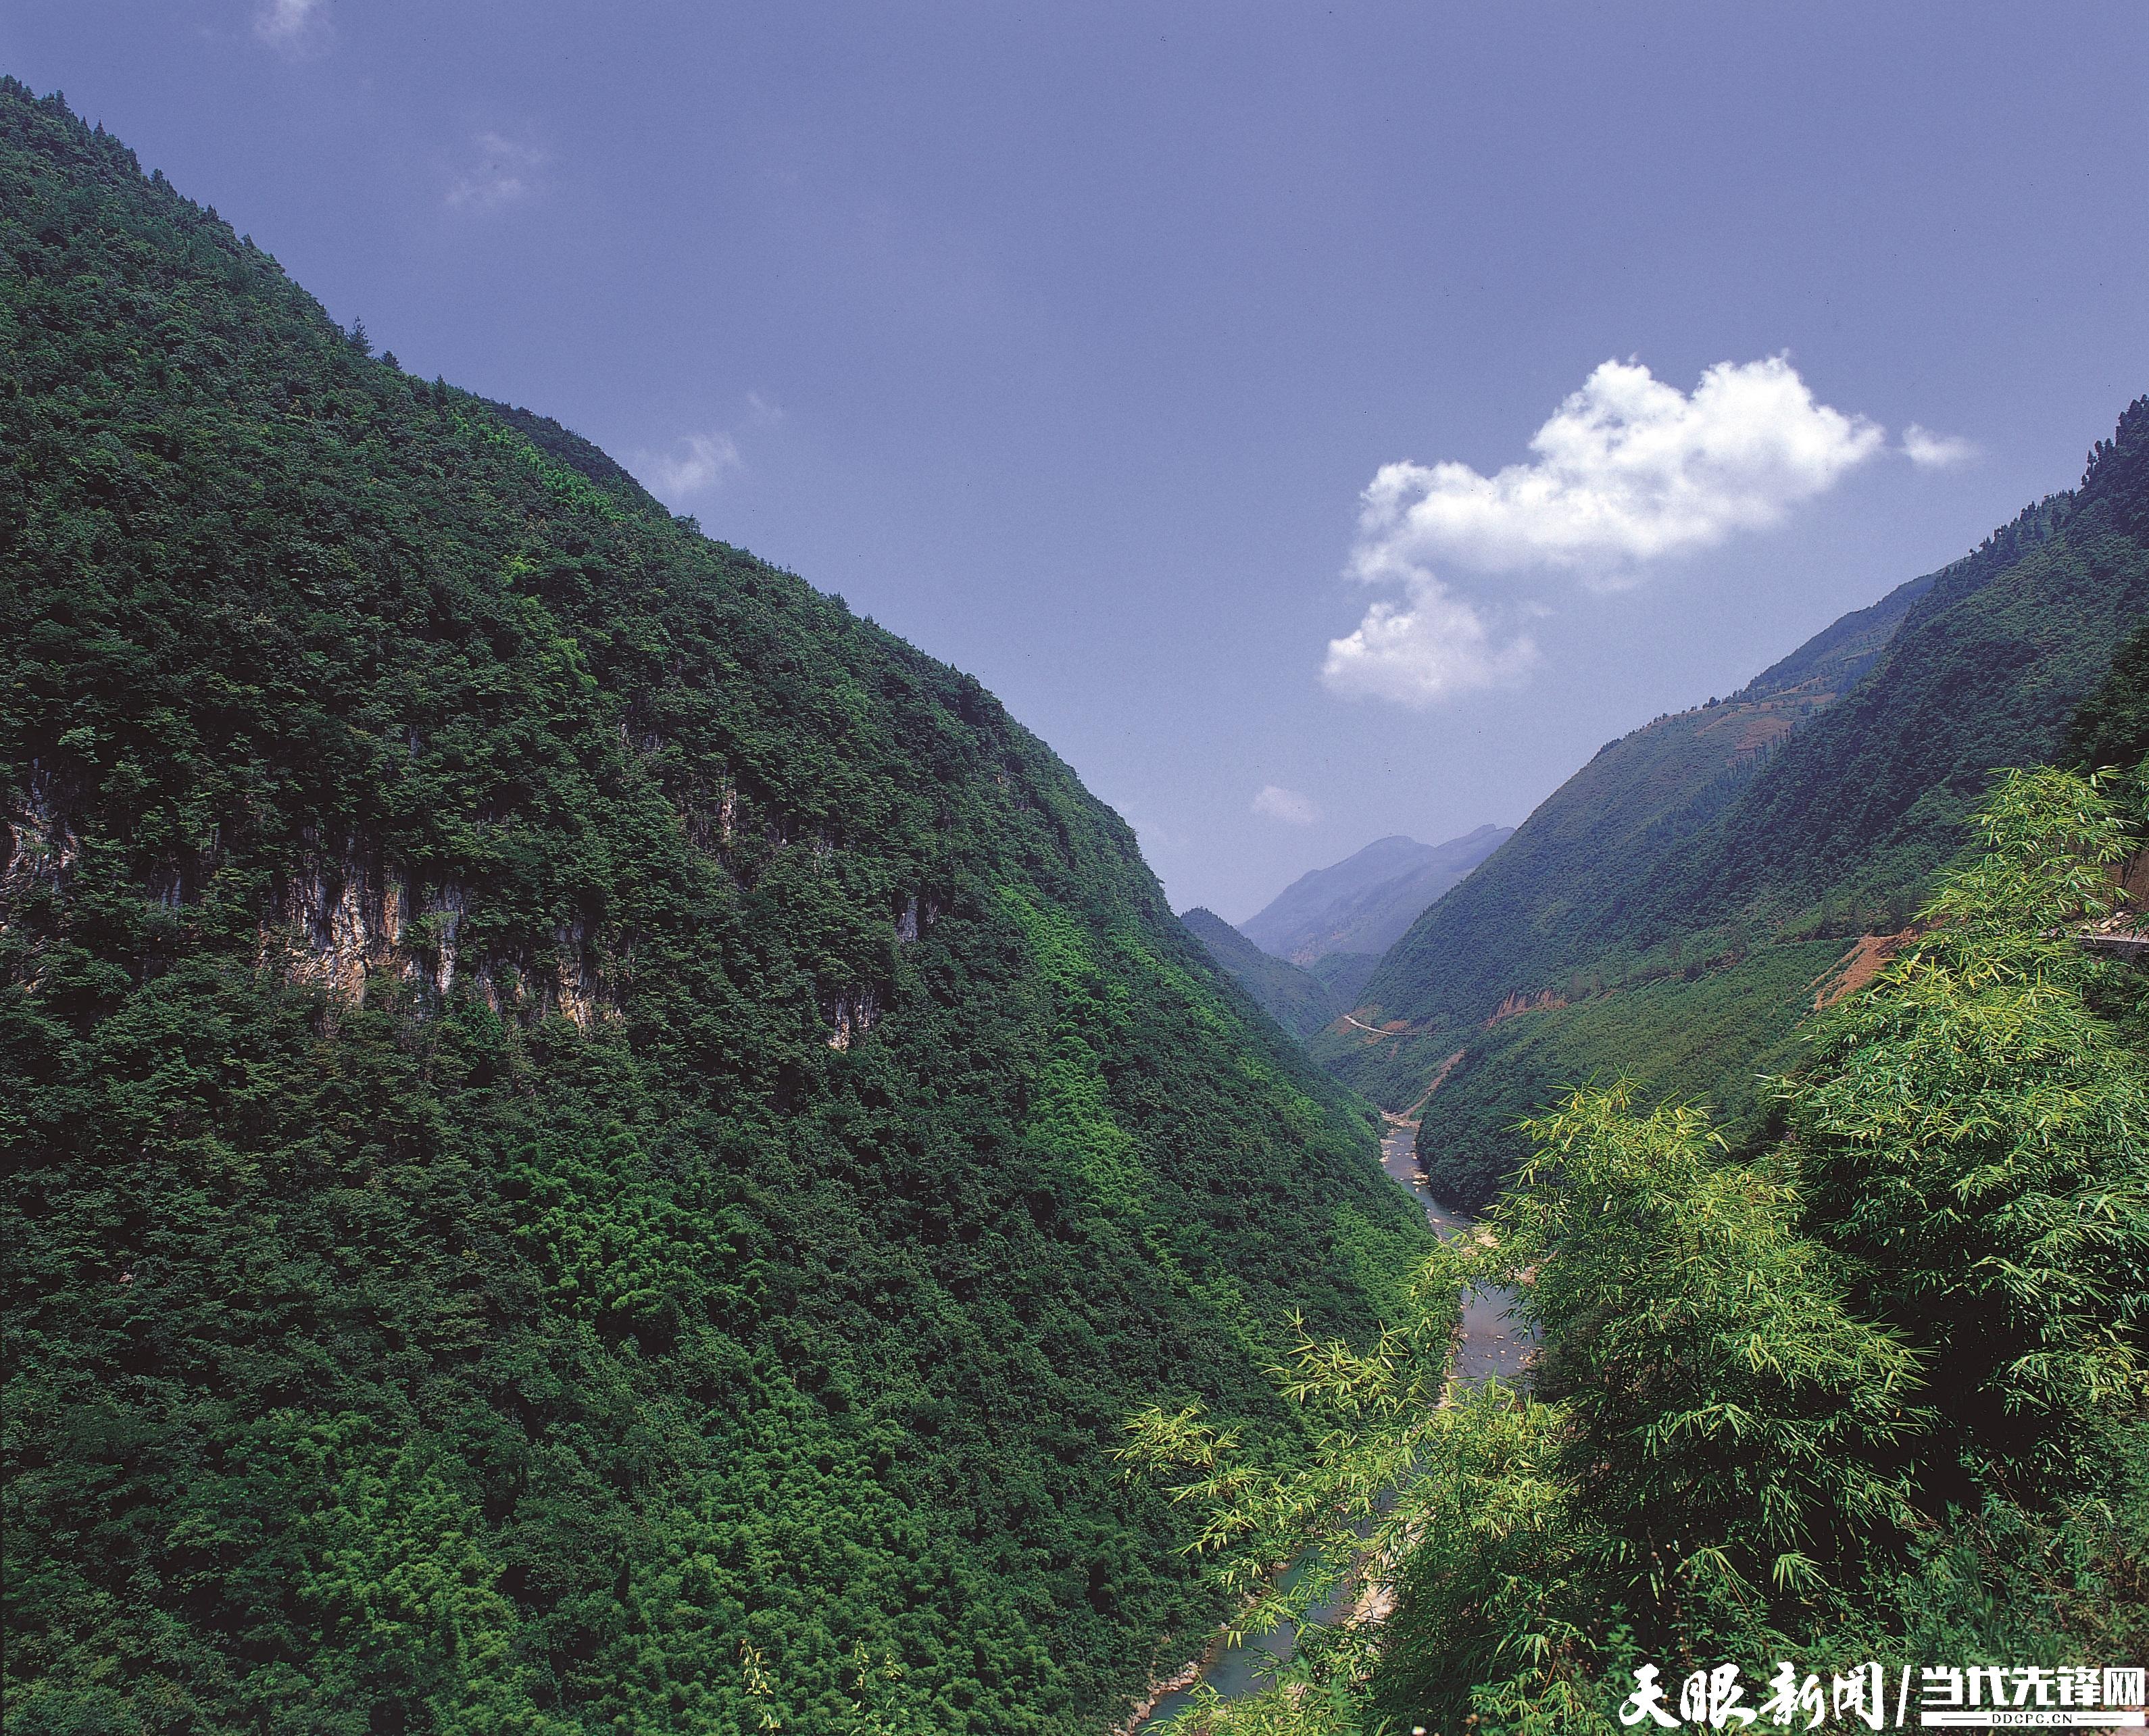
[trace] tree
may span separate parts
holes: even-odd
[[[2046,1487],[2096,1478],[2103,1421],[2141,1402],[2140,1331],[2149,1302],[2149,1090],[2141,1059],[2085,999],[2096,967],[2072,938],[2075,927],[2111,907],[2111,867],[2127,853],[2122,823],[2101,779],[2046,769],[2006,773],[1976,821],[1980,846],[1948,871],[1920,918],[1928,930],[1821,1026],[1809,1074],[1788,1089],[1794,1160],[1810,1231],[1843,1255],[1860,1305],[1930,1348],[1933,1393],[1945,1418],[1924,1472],[1947,1497],[1968,1499],[1974,1482],[2027,1474]]]

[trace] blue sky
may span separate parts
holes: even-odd
[[[1135,826],[1174,898],[1244,918],[1298,873],[1395,831],[1435,842],[1488,821],[1512,824],[1611,736],[1734,687],[1839,613],[1961,553],[2030,500],[2076,479],[2086,449],[2149,384],[2149,8],[2111,5],[949,5],[476,4],[447,0],[12,0],[0,17],[0,66],[107,124],[414,370],[548,412],[606,446],[679,508],[983,678]]]

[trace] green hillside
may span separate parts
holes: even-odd
[[[1578,1054],[1575,1075],[1556,1033],[1573,1022],[1562,1009],[1587,998],[1648,982],[1667,1010],[1709,965],[1710,953],[1674,943],[1653,959],[1636,960],[1612,916],[1647,890],[1647,873],[1682,841],[1715,821],[1795,729],[1835,703],[1865,675],[1930,579],[1902,586],[1875,606],[1845,616],[1726,700],[1658,719],[1608,744],[1534,811],[1507,843],[1434,908],[1384,957],[1357,994],[1361,1018],[1396,1027],[1387,1038],[1354,1028],[1325,1034],[1316,1050],[1326,1065],[1391,1109],[1406,1109],[1451,1054],[1462,1053],[1446,1102],[1489,1092],[1496,1173],[1512,1148],[1499,1131],[1542,1101],[1534,1071],[1507,1079],[1492,1058],[1522,1039],[1556,1063],[1552,1085],[1589,1074],[1595,1064]]]
[[[1327,984],[1310,971],[1267,954],[1223,919],[1205,908],[1195,907],[1180,913],[1180,921],[1213,958],[1275,1022],[1303,1038],[1311,1036],[1334,1019],[1340,1010]]]
[[[1361,993],[1380,964],[1381,954],[1340,952],[1326,954],[1304,969],[1328,989],[1340,1011],[1355,1007]]]
[[[2083,703],[2070,727],[2065,746],[2066,757],[2085,770],[2138,768],[2149,756],[2149,621],[2121,646],[2104,680]]]
[[[1655,721],[1606,746],[1538,808],[1504,845],[1390,949],[1366,994],[1391,1016],[1486,1018],[1511,992],[1537,993],[1626,938],[1638,900],[1648,892],[1639,870],[1663,863],[1688,838],[1712,827],[1799,729],[1857,687],[1933,579],[1904,585],[1872,607],[1843,618],[1729,698]]]
[[[2068,719],[2149,606],[2149,399],[2130,406],[2113,440],[2098,444],[2080,488],[2034,506],[1965,559],[1845,618],[1728,700],[1657,722],[1605,748],[1390,951],[1361,997],[1395,1034],[1325,1033],[1316,1051],[1336,1073],[1391,1109],[1410,1104],[1451,1055],[1461,1054],[1422,1119],[1420,1150],[1467,1200],[1482,1199],[1522,1150],[1512,1123],[1549,1089],[1620,1069],[1667,1091],[1707,1094],[1739,1126],[1751,1122],[1754,1074],[1772,1063],[1834,955],[1855,935],[1900,928],[1998,767],[2059,757]]]
[[[1716,827],[1687,848],[1634,921],[1640,943],[1683,925],[1757,919],[1774,928],[1843,933],[1880,908],[1896,909],[1958,850],[1963,828],[1998,767],[2042,762],[2061,754],[2070,717],[2105,675],[2119,646],[2149,615],[2149,397],[2130,406],[2113,440],[2099,443],[2079,489],[2049,500],[1936,579],[1867,683],[1827,722],[1795,742]],[[1766,851],[1742,847],[1755,838],[1770,841]]]
[[[1795,1068],[1803,1054],[1799,1027],[1814,1011],[1816,990],[1845,950],[1839,940],[1819,940],[1758,947],[1737,964],[1719,964],[1693,977],[1669,976],[1502,1020],[1455,1043],[1463,1056],[1421,1110],[1417,1148],[1429,1180],[1440,1196],[1475,1208],[1493,1197],[1513,1166],[1519,1123],[1582,1082],[1628,1079],[1649,1100],[1701,1099],[1715,1108],[1728,1134],[1743,1139],[1762,1125],[1769,1102],[1765,1079]]]
[[[9,1732],[833,1731],[880,1725],[993,1733],[1101,1730],[1218,1605],[1178,1549],[1192,1521],[1106,1459],[1130,1408],[1198,1398],[1277,1452],[1296,1426],[1263,1373],[1296,1306],[1328,1329],[1361,1331],[1424,1228],[1372,1161],[1372,1130],[1175,922],[1128,829],[985,692],[798,581],[671,517],[604,455],[546,420],[408,377],[113,140],[11,82],[0,83],[0,761],[9,826],[0,888],[0,1135],[5,1150],[5,1714]]]

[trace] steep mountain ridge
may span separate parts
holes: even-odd
[[[8,80],[0,88],[0,774],[8,823],[0,881],[0,1140],[6,1149],[5,1693],[11,1728],[409,1731],[918,1728],[993,1733],[1102,1730],[1216,1604],[1178,1550],[1188,1522],[1108,1457],[1135,1403],[1199,1397],[1282,1447],[1299,1426],[1263,1375],[1296,1306],[1339,1331],[1366,1329],[1423,1226],[1373,1163],[1371,1128],[1180,928],[1125,827],[982,688],[783,572],[674,521],[609,459],[549,420],[407,376],[103,133]]]
[[[1683,837],[1708,827],[1800,726],[1835,703],[1862,679],[1934,579],[1926,576],[1900,586],[1876,604],[1841,618],[1726,699],[1655,720],[1606,746],[1540,805],[1507,841],[1388,952],[1366,994],[1392,1017],[1486,1016],[1511,992],[1536,993],[1604,946],[1604,913],[1631,896],[1631,882]]]
[[[2097,443],[2079,487],[2027,511],[1972,556],[1943,571],[1915,604],[1875,672],[1827,727],[1793,744],[1713,833],[1694,841],[1643,918],[1662,926],[1677,912],[1697,926],[1749,919],[1774,926],[1843,933],[1846,909],[1912,894],[1959,848],[1962,826],[1996,767],[2046,762],[2059,754],[2068,722],[2149,607],[2149,396],[2130,405],[2111,439]],[[1777,861],[1739,848],[1739,838],[1767,837],[1780,845]]]

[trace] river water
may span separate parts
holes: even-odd
[[[1505,1291],[1466,1298],[1454,1364],[1457,1376],[1470,1381],[1493,1374],[1511,1378],[1519,1371],[1531,1346],[1527,1331],[1509,1316],[1510,1294]],[[1200,1678],[1227,1698],[1241,1698],[1266,1687],[1272,1658],[1288,1659],[1295,1646],[1296,1629],[1286,1623],[1281,1628],[1247,1638],[1220,1653]],[[1383,1170],[1420,1200],[1430,1225],[1442,1236],[1469,1233],[1475,1220],[1444,1209],[1419,1179],[1413,1153],[1415,1124],[1392,1125],[1381,1147]],[[1138,1728],[1148,1730],[1193,1703],[1190,1689],[1165,1695]],[[1352,1594],[1347,1593],[1316,1613],[1316,1620],[1324,1623],[1340,1617],[1349,1608]]]
[[[1457,1376],[1467,1380],[1496,1374],[1510,1379],[1519,1371],[1532,1345],[1526,1331],[1509,1316],[1511,1294],[1504,1291],[1472,1296],[1465,1301],[1455,1364]],[[1413,1154],[1414,1124],[1391,1127],[1382,1143],[1382,1159],[1384,1170],[1418,1198],[1433,1229],[1443,1236],[1469,1232],[1476,1220],[1444,1209],[1420,1180]]]

